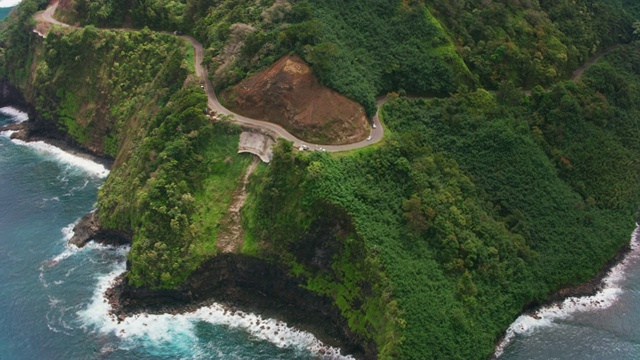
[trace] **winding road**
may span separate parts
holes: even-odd
[[[208,97],[208,106],[218,114],[231,115],[233,120],[245,127],[257,129],[270,134],[275,137],[280,137],[293,142],[295,147],[308,146],[310,150],[341,151],[351,150],[365,147],[378,142],[383,138],[384,130],[378,116],[381,106],[387,101],[384,97],[377,100],[378,108],[376,113],[372,120],[375,127],[371,129],[370,140],[365,140],[351,144],[339,145],[326,145],[307,142],[296,137],[279,125],[266,121],[249,118],[233,112],[222,105],[219,101],[209,78],[207,68],[202,65],[204,56],[203,46],[196,40],[190,36],[180,35],[180,37],[187,41],[193,46],[195,55],[194,58],[196,75],[201,79],[204,84],[204,89]],[[34,15],[35,20],[46,22],[63,27],[78,28],[61,22],[52,17],[58,5],[57,1],[51,4],[47,9]],[[618,45],[614,45],[594,55],[583,65],[574,71],[571,81],[577,82],[586,70],[603,56],[618,47]],[[525,94],[530,95],[530,90],[526,90]],[[134,30],[132,29],[118,29],[121,30]]]
[[[233,120],[245,127],[257,129],[272,135],[276,137],[280,137],[293,142],[295,147],[308,146],[310,150],[321,150],[334,152],[352,150],[368,146],[378,142],[382,139],[384,131],[378,115],[381,106],[386,102],[385,98],[378,99],[378,109],[373,119],[373,123],[376,127],[371,129],[370,140],[365,140],[351,144],[339,145],[326,145],[307,142],[296,137],[279,125],[269,122],[250,118],[237,114],[226,108],[219,101],[209,78],[207,69],[202,65],[204,56],[204,50],[202,44],[190,36],[180,35],[180,37],[187,41],[193,46],[195,55],[194,58],[196,75],[201,79],[205,87],[205,91],[208,96],[208,106],[218,114],[231,115]],[[59,26],[73,28],[78,28],[52,18],[59,3],[56,2],[49,5],[47,9],[41,12],[35,13],[34,18],[38,21],[42,21]],[[119,29],[122,30],[133,30],[131,29]]]

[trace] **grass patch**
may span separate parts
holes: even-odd
[[[207,174],[202,184],[202,188],[195,195],[197,209],[194,218],[202,234],[198,239],[197,255],[208,256],[215,254],[216,238],[221,229],[220,223],[227,213],[234,192],[239,185],[239,180],[244,174],[251,160],[251,156],[244,154],[237,154],[239,135],[218,134],[215,141],[211,141],[202,154],[207,165]]]
[[[191,43],[190,43],[186,40],[182,39],[185,47],[185,60],[187,68],[188,69],[190,73],[196,73],[195,68],[195,50]]]

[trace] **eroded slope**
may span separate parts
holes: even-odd
[[[285,56],[270,67],[250,77],[223,94],[223,98],[233,111],[249,117],[277,123],[296,136],[313,143],[336,144],[347,144],[363,140],[369,132],[369,127],[363,106],[320,84],[309,66],[299,56]]]

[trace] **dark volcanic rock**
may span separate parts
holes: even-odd
[[[73,230],[75,235],[68,241],[78,247],[82,247],[92,240],[107,245],[119,246],[120,245],[131,244],[131,236],[113,230],[103,229],[100,225],[94,211],[82,217]]]
[[[25,100],[23,95],[19,89],[18,89],[5,79],[1,79],[0,82],[0,107],[8,106],[12,106],[29,113],[31,119],[31,114],[30,107]]]
[[[198,307],[210,304],[214,301],[228,306],[232,311],[255,312],[264,317],[279,319],[297,328],[311,332],[326,344],[341,348],[344,353],[351,354],[358,358],[376,358],[376,349],[374,343],[361,338],[350,331],[347,320],[329,297],[321,296],[304,288],[302,280],[292,276],[284,266],[261,259],[235,254],[220,254],[205,263],[189,278],[184,286],[177,290],[153,290],[146,288],[135,288],[129,285],[124,277],[107,293],[107,298],[112,305],[115,316],[144,312],[155,313],[175,313],[191,311]]]

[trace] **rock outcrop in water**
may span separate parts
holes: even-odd
[[[69,242],[79,247],[85,246],[88,242],[93,240],[99,243],[107,245],[117,246],[129,244],[131,243],[131,235],[122,233],[114,230],[104,229],[100,225],[95,212],[91,212],[81,218],[77,225],[73,228],[74,234]]]

